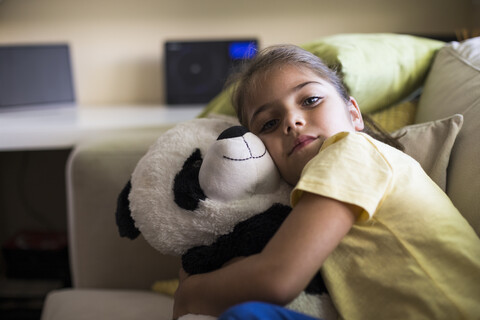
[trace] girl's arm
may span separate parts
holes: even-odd
[[[213,272],[191,276],[182,281],[175,295],[174,318],[188,313],[213,315],[217,316],[231,306],[242,302],[256,300],[282,305],[289,303],[305,288],[326,259],[352,227],[360,208],[328,198],[309,193],[305,193],[280,228],[261,253],[247,257]]]

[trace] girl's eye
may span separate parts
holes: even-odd
[[[314,96],[312,97],[306,98],[303,102],[303,106],[310,106],[315,104],[320,101],[321,98],[316,96]]]
[[[274,119],[276,120],[270,120],[265,123],[262,127],[260,131],[260,133],[267,132],[273,129],[277,125],[278,121],[278,120]]]

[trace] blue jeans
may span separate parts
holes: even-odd
[[[275,305],[261,302],[247,302],[232,307],[223,313],[218,319],[221,320],[260,320],[268,319],[291,320],[312,320],[317,319],[310,316],[293,311],[280,306]]]

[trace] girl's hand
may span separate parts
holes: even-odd
[[[189,313],[186,309],[182,304],[183,295],[182,290],[183,289],[182,284],[190,275],[191,274],[186,273],[184,269],[180,267],[179,274],[179,286],[175,292],[174,303],[173,319],[177,319],[177,318],[186,314]],[[224,263],[223,267],[234,263],[242,260],[246,257],[236,257]]]
[[[174,319],[178,319],[179,317],[189,313],[186,309],[183,302],[185,299],[183,298],[182,291],[182,285],[186,279],[190,276],[183,268],[180,268],[179,273],[179,285],[175,293],[174,299],[173,318]]]
[[[180,268],[179,273],[179,283],[181,284],[186,278],[190,276],[188,273],[187,274],[183,268]]]

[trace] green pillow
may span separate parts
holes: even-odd
[[[324,60],[329,66],[337,68],[343,77],[344,82],[349,90],[351,95],[355,97],[359,104],[362,112],[369,113],[393,105],[409,95],[423,84],[428,70],[435,54],[445,43],[440,41],[407,35],[383,33],[371,34],[341,34],[324,37],[301,46]],[[210,113],[235,115],[230,99],[230,94],[228,90],[224,90],[210,102],[200,116],[205,116]]]
[[[407,35],[393,34],[341,34],[323,38],[307,44],[302,47],[320,57],[330,66],[336,66],[343,77],[344,81],[352,96],[356,98],[362,111],[368,113],[384,108],[398,102],[420,87],[424,81],[436,51],[443,46],[445,42]]]

